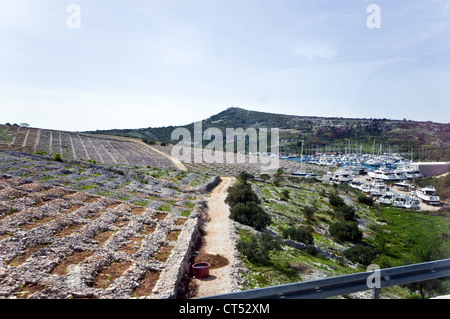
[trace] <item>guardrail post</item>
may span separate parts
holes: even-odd
[[[374,295],[373,299],[380,299],[380,293],[381,289],[379,288],[374,288]]]

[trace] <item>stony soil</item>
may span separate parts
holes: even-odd
[[[206,213],[207,206],[199,187],[190,186],[198,179],[195,174],[178,175],[177,171],[158,171],[158,178],[147,175],[133,167],[102,166],[78,161],[54,162],[45,157],[8,151],[0,151],[0,298],[50,298],[175,298],[178,294],[180,280],[189,269],[188,263],[202,217]]]

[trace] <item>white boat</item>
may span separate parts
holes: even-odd
[[[368,172],[368,175],[372,178],[376,179],[380,179],[384,181],[393,181],[397,180],[397,177],[394,172],[395,171],[383,169],[378,169],[373,171]]]
[[[345,168],[340,168],[335,171],[332,176],[332,180],[341,183],[347,183],[351,182],[354,178],[355,177],[354,173],[351,169],[344,167]]]
[[[295,171],[297,172],[293,172],[289,175],[295,177],[301,177],[310,178],[315,177],[318,175],[314,173],[310,173],[303,171]]]
[[[401,181],[394,184],[397,188],[403,191],[405,191],[410,192],[413,188],[414,190],[414,185],[411,184],[405,181]]]
[[[394,177],[395,175],[395,180],[399,180],[399,181],[408,179],[405,171],[404,171],[400,169],[396,169],[393,171]]]
[[[400,171],[404,173],[406,177],[406,179],[415,179],[423,177],[423,175],[418,168],[414,167],[413,165],[407,164],[403,164],[397,168],[397,171]]]
[[[360,189],[363,193],[370,194],[370,192],[371,188],[369,184],[363,184],[360,188]]]
[[[362,181],[353,180],[349,183],[349,187],[350,186],[353,188],[361,191],[364,184]]]
[[[377,197],[381,196],[390,189],[388,187],[384,182],[378,182],[376,181],[370,185],[370,190],[369,192],[372,197]]]
[[[300,170],[292,173],[291,172],[290,176],[297,177],[309,178],[316,177],[317,175],[313,173],[309,173],[304,170],[303,167],[303,147],[304,141],[302,141],[301,156],[300,166]]]
[[[394,200],[395,199],[397,194],[393,192],[389,191],[385,191],[377,200],[380,204],[389,205],[393,204]]]
[[[435,188],[432,186],[427,186],[416,191],[416,196],[424,202],[431,205],[439,205],[440,201],[440,198],[437,193]]]
[[[420,210],[420,201],[416,198],[407,195],[403,195],[399,194],[395,198],[392,204],[392,205],[396,207],[409,209],[416,210]]]

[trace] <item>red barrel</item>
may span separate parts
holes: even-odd
[[[209,277],[209,272],[210,264],[205,262],[200,262],[192,265],[192,267],[194,271],[194,277],[200,279]]]

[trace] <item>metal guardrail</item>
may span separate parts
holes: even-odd
[[[379,293],[381,288],[440,278],[450,276],[450,259],[435,261],[383,269],[352,274],[297,283],[256,289],[238,292],[209,296],[197,299],[305,299],[320,299],[367,290],[374,290],[374,298],[379,298]],[[375,287],[369,284],[375,278]]]

